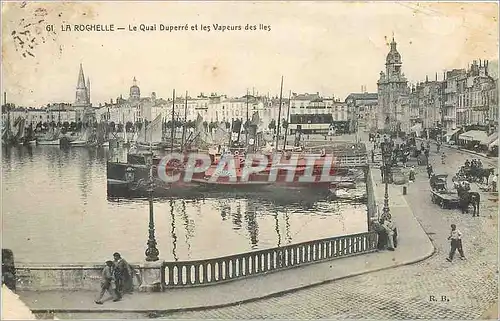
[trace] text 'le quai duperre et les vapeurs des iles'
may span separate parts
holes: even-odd
[[[65,24],[61,25],[60,30],[64,32],[72,31],[77,32],[112,32],[116,31],[139,32],[154,32],[158,31],[165,32],[184,32],[188,31],[195,32],[214,32],[261,31],[271,31],[271,25],[259,23],[257,24],[230,25],[213,23],[214,24],[179,24],[173,25],[158,23],[148,24],[143,23],[139,24],[128,24],[127,26],[112,24]],[[54,25],[47,25],[47,31],[55,31]]]

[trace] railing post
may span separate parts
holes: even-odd
[[[165,273],[165,269],[167,265],[166,266],[166,262],[164,262],[161,264],[160,273],[160,283],[161,291],[164,291],[166,287]]]

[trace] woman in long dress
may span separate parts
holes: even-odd
[[[113,253],[114,258],[117,290],[122,294],[127,293],[131,293],[133,290],[133,272],[131,267],[125,259],[123,259],[119,253]]]

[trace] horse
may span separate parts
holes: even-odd
[[[494,168],[487,168],[489,169],[484,168],[481,168],[477,169],[475,174],[479,182],[484,183],[484,179],[486,178],[486,184],[488,184],[489,176],[493,174],[494,172]]]
[[[473,205],[473,217],[478,216],[479,216],[480,194],[477,192],[471,192],[464,190],[460,189],[459,192],[460,201],[460,205],[462,212],[463,213],[467,213],[470,205]]]

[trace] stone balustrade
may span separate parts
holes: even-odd
[[[162,268],[163,288],[209,285],[286,269],[326,260],[371,252],[376,250],[377,236],[372,232],[366,232],[357,234],[335,237],[288,245],[281,247],[262,250],[205,260],[168,262],[164,262]]]

